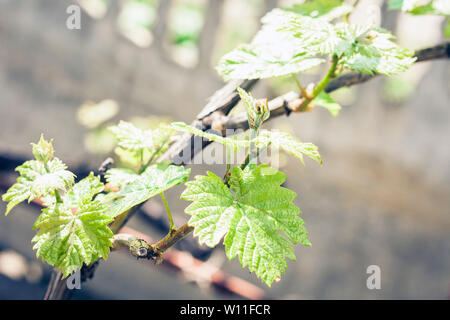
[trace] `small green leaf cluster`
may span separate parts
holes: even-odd
[[[157,128],[144,130],[133,125],[132,123],[124,121],[120,121],[118,125],[109,128],[114,134],[118,142],[118,150],[115,151],[130,161],[129,162],[138,165],[151,162],[167,150],[171,142],[173,131],[165,126],[161,125]]]
[[[345,70],[351,70],[371,75],[376,74],[393,75],[407,70],[414,62],[413,51],[401,47],[393,42],[393,35],[388,31],[370,24],[366,25],[349,24],[346,17],[350,14],[353,8],[339,0],[318,0],[295,5],[291,8],[275,9],[266,14],[262,19],[262,27],[249,44],[244,44],[224,55],[220,60],[216,68],[218,72],[225,80],[242,79],[258,79],[285,76],[293,76],[303,95],[306,99],[300,111],[309,110],[315,106],[320,106],[329,110],[332,115],[336,116],[341,108],[324,90],[330,80]],[[332,60],[330,71],[322,80],[310,90],[303,89],[295,75],[315,67],[327,61]]]
[[[190,170],[180,166],[169,165],[168,163],[154,163],[158,156],[167,150],[172,140],[172,135],[174,131],[171,127],[162,124],[156,129],[142,130],[127,122],[121,121],[119,125],[111,128],[117,139],[119,147],[125,152],[132,157],[133,162],[138,163],[138,173],[129,168],[113,168],[107,171],[105,177],[108,183],[113,186],[120,188],[117,192],[110,194],[107,199],[114,200],[109,207],[107,212],[111,217],[116,217],[122,214],[126,214],[130,209],[140,204],[174,186],[185,182],[189,176]]]
[[[30,160],[15,169],[21,174],[16,183],[2,196],[3,201],[8,202],[6,216],[13,207],[25,200],[29,202],[34,199],[42,198],[46,206],[32,227],[38,230],[36,235],[32,240],[37,257],[48,263],[61,271],[65,277],[76,271],[84,264],[89,264],[100,258],[106,259],[111,244],[110,239],[113,234],[107,225],[113,221],[111,217],[106,214],[106,206],[94,198],[97,194],[103,191],[103,185],[98,177],[90,175],[74,185],[75,175],[66,169],[66,165],[60,160],[54,156],[52,141],[46,141],[42,135],[38,144],[32,144],[35,160]],[[65,192],[61,198],[60,192]]]
[[[398,46],[392,41],[393,36],[386,30],[370,25],[354,25],[343,22],[333,24],[331,21],[350,12],[352,8],[337,1],[317,1],[294,6],[289,9],[274,9],[262,18],[263,27],[254,38],[250,44],[239,47],[227,54],[220,60],[217,70],[226,80],[235,79],[243,79],[266,78],[294,74],[305,71],[325,61],[321,56],[337,57],[342,67],[368,74],[378,73],[388,75],[399,73],[407,69],[414,61],[413,52]]]
[[[165,163],[153,163],[154,159],[166,149],[171,139],[172,130],[165,128],[143,131],[128,123],[122,122],[111,130],[117,135],[119,146],[140,165],[138,173],[129,168],[111,168],[105,175],[108,186],[104,185],[98,176],[91,175],[74,184],[75,175],[66,169],[66,165],[54,156],[52,141],[46,141],[42,135],[39,142],[33,145],[33,153],[36,159],[28,161],[15,169],[21,174],[16,183],[1,197],[8,203],[6,214],[15,206],[25,200],[41,199],[45,207],[33,226],[38,231],[32,240],[37,257],[61,271],[65,277],[79,269],[84,265],[88,265],[101,258],[107,260],[113,234],[110,227],[118,215],[125,214],[133,207],[170,188],[187,180],[190,172],[182,167],[169,165]]]
[[[107,260],[113,234],[108,226],[114,219],[106,213],[107,206],[95,197],[99,192],[103,191],[103,185],[98,177],[91,174],[76,184],[62,197],[62,201],[47,202],[48,207],[44,209],[32,228],[39,230],[32,240],[35,244],[33,249],[37,250],[37,257],[58,269],[63,273],[64,278],[81,268],[83,264],[88,265],[96,261],[100,258]]]
[[[52,145],[52,141],[46,141],[42,134],[38,144],[32,144],[32,150],[36,160],[31,160],[27,161],[15,169],[20,175],[16,182],[2,197],[3,201],[9,202],[7,206],[6,215],[19,203],[26,200],[30,203],[33,199],[48,195],[57,190],[65,190],[73,185],[74,181],[74,174],[66,170],[67,166],[60,160],[53,156],[54,150]]]

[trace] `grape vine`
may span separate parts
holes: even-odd
[[[61,272],[65,278],[82,267],[92,264],[101,258],[106,260],[111,249],[121,245],[129,246],[131,254],[161,262],[162,253],[191,232],[203,244],[213,248],[223,241],[226,255],[230,260],[237,256],[243,268],[247,267],[269,286],[286,272],[288,259],[295,260],[294,245],[311,245],[300,209],[293,203],[297,193],[282,186],[288,176],[267,163],[258,163],[260,152],[268,148],[280,149],[297,158],[304,164],[304,155],[322,164],[322,159],[315,144],[302,142],[287,132],[262,129],[264,122],[268,120],[272,111],[266,99],[257,100],[247,91],[237,85],[236,90],[245,108],[249,131],[243,136],[224,136],[221,131],[212,132],[181,122],[162,124],[153,129],[143,130],[123,121],[110,129],[117,139],[116,152],[123,166],[108,169],[103,179],[93,173],[75,183],[75,176],[59,158],[55,157],[52,142],[41,138],[32,148],[35,159],[27,161],[15,169],[19,174],[16,183],[1,197],[7,204],[6,215],[21,202],[40,198],[45,206],[33,226],[37,231],[32,241],[38,257]],[[416,60],[414,52],[395,44],[393,35],[389,31],[373,25],[348,24],[348,16],[354,8],[337,0],[327,1],[317,0],[288,8],[272,10],[262,18],[262,27],[249,44],[244,44],[224,55],[218,63],[217,70],[224,80],[259,79],[277,77],[290,77],[298,87],[300,100],[290,111],[298,112],[311,111],[317,106],[325,108],[335,117],[342,108],[325,90],[332,80],[349,71],[370,75],[395,75],[408,69]],[[239,149],[246,154],[244,162],[235,165],[227,161],[226,174],[222,177],[208,171],[205,175],[198,175],[188,182],[191,170],[161,159],[172,144],[181,138],[176,132],[194,135],[226,146],[227,153]],[[163,199],[170,227],[166,236],[156,244],[147,244],[142,239],[116,234],[118,226],[129,217],[131,211],[158,194]],[[438,14],[446,17],[445,35],[450,36],[448,1],[436,0],[425,3],[416,1],[390,0],[390,8],[414,14]],[[187,224],[179,228],[175,225],[164,191],[181,184],[186,184],[180,198],[191,203],[184,210],[190,218]],[[326,63],[328,67],[321,79],[314,84],[303,86],[298,75]],[[140,245],[145,251],[139,251]]]

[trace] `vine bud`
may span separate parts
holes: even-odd
[[[54,149],[53,150],[52,140],[48,141],[44,139],[43,134],[41,134],[40,141],[36,144],[32,143],[32,150],[33,154],[37,160],[45,163],[53,159]]]

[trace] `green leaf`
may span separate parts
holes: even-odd
[[[286,179],[285,175],[272,168],[273,174],[263,174],[269,168],[265,165],[256,166],[251,164],[245,170],[235,167],[231,173],[230,182],[231,191],[219,177],[210,172],[205,176],[196,176],[195,181],[188,182],[181,198],[193,202],[185,210],[191,217],[188,224],[194,227],[194,236],[199,237],[199,242],[210,247],[216,246],[223,237],[227,257],[231,260],[237,255],[243,268],[247,267],[259,277],[269,286],[283,274],[287,267],[286,258],[295,260],[293,244],[301,243],[310,246],[303,220],[298,216],[302,211],[291,201],[297,196],[294,192],[280,186]],[[280,231],[284,233],[288,239],[281,235]]]
[[[344,4],[339,0],[314,0],[316,1],[307,2],[300,4],[294,4],[292,8],[286,8],[283,10],[291,11],[300,15],[307,16],[314,18],[320,18],[329,21],[347,14],[352,12],[353,9],[351,5]]]
[[[121,187],[135,180],[140,176],[133,171],[133,170],[126,168],[113,168],[109,170],[108,170],[106,174],[105,175],[106,181],[117,187]]]
[[[298,39],[287,33],[281,33],[278,31],[280,20],[284,19],[285,15],[295,14],[278,9],[279,15],[273,14],[269,14],[262,18],[263,28],[256,35],[250,43],[242,45],[225,55],[221,58],[216,68],[218,72],[225,80],[236,79],[248,79],[267,78],[283,76],[294,74],[308,70],[324,62],[326,60],[314,57],[314,53],[309,53],[309,49]]]
[[[304,164],[303,155],[305,155],[322,164],[322,160],[320,155],[318,151],[318,147],[311,143],[303,143],[299,141],[294,137],[290,134],[286,132],[276,131],[261,130],[260,134],[255,140],[259,148],[260,147],[272,144],[277,148],[280,148],[297,158]]]
[[[216,69],[225,81],[236,79],[260,79],[284,76],[305,71],[314,67],[324,62],[324,59],[310,57],[304,53],[295,51],[285,44],[277,43],[273,43],[271,48],[260,45],[242,45],[222,57]]]
[[[233,138],[227,137],[223,137],[217,134],[206,132],[182,122],[174,122],[170,124],[170,128],[177,131],[188,133],[205,138],[206,139],[226,145],[235,148],[233,149],[237,149],[240,147],[248,147],[251,141],[245,140],[241,140]]]
[[[100,177],[96,177],[93,173],[89,173],[91,174],[77,183],[64,195],[63,199],[65,204],[69,207],[79,207],[92,201],[92,198],[99,193],[103,191],[104,187],[103,183],[100,181]]]
[[[84,264],[88,265],[101,258],[107,259],[111,244],[110,239],[114,236],[107,224],[112,222],[113,218],[105,213],[106,207],[96,200],[92,202],[85,202],[79,207],[77,212],[74,214],[72,209],[61,203],[59,203],[54,206],[42,210],[42,213],[33,226],[34,229],[39,229],[37,233],[31,241],[35,244],[33,249],[37,250],[36,256],[62,272],[64,278],[81,268]]]
[[[22,177],[19,177],[16,183],[9,188],[6,193],[2,195],[2,201],[8,202],[5,214],[6,215],[17,205],[23,201],[29,199],[31,194],[30,189],[30,181]]]
[[[347,68],[364,73],[371,74],[375,73],[387,75],[393,75],[407,70],[417,59],[413,56],[414,52],[405,48],[400,47],[390,40],[394,37],[388,31],[381,28],[372,27],[370,28],[362,28],[357,26],[341,25],[338,26],[340,34],[346,36],[347,41],[351,42],[353,50],[352,54],[343,55],[341,63]]]
[[[236,149],[240,147],[249,147],[252,141],[255,142],[258,148],[262,148],[272,144],[277,148],[281,148],[295,157],[299,159],[304,163],[303,158],[303,154],[310,157],[322,165],[322,160],[318,151],[318,147],[311,143],[303,143],[298,141],[291,135],[289,133],[276,131],[261,130],[258,136],[252,140],[248,140],[244,139],[240,140],[227,137],[223,137],[213,134],[204,132],[201,130],[193,127],[181,122],[171,123],[173,129],[186,132],[206,138],[210,140],[215,141]]]
[[[286,34],[297,39],[303,48],[307,48],[309,54],[316,54],[338,56],[340,59],[339,63],[345,67],[360,72],[370,74],[376,73],[390,75],[405,71],[414,63],[413,52],[404,48],[397,46],[391,39],[394,37],[386,30],[372,26],[350,25],[346,23],[340,23],[334,26],[326,21],[279,10],[280,9],[274,9],[266,17],[277,30],[281,34]]]
[[[116,195],[121,198],[114,202],[107,212],[111,217],[115,217],[156,195],[174,186],[185,182],[189,176],[190,170],[183,167],[159,163],[150,166],[132,182],[128,184],[120,191]]]
[[[418,15],[435,14],[439,14],[439,11],[434,9],[433,4],[433,2],[431,2],[425,5],[416,6],[409,10],[403,10],[403,11],[410,13],[414,15]]]
[[[325,20],[321,19],[316,19],[309,17],[278,9],[274,9],[261,19],[277,31],[277,37],[285,37],[293,39],[298,47],[303,48],[310,55],[322,54],[322,55],[335,53],[336,46],[343,46],[339,44],[344,40],[339,38],[334,26]]]
[[[28,199],[28,203],[35,198],[39,198],[48,194],[58,189],[64,190],[69,187],[74,183],[74,174],[66,170],[67,166],[57,158],[54,158],[46,164],[42,162],[35,160],[26,161],[25,163],[15,169],[20,173],[20,176],[15,184],[2,196],[2,200],[9,202],[7,206],[6,215],[11,211],[11,209],[21,202]]]
[[[341,107],[329,94],[324,91],[321,91],[312,101],[313,104],[319,106],[326,108],[333,116],[337,116],[341,108]]]
[[[139,155],[146,150],[152,154],[154,153],[161,154],[168,148],[168,144],[173,131],[168,129],[167,126],[161,126],[155,129],[142,130],[142,129],[136,127],[131,123],[123,121],[120,121],[119,125],[110,127],[110,129],[115,135],[118,141],[118,145],[126,150],[133,151],[135,155]]]

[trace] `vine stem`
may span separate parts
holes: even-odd
[[[179,241],[191,233],[195,229],[186,223],[182,226],[178,228],[175,228],[159,241],[153,244],[148,244],[145,240],[136,238],[136,236],[128,234],[115,234],[112,240],[112,250],[119,250],[122,248],[128,248],[133,256],[140,258],[154,259],[157,263],[162,261],[161,254],[173,246]]]
[[[58,190],[55,189],[54,192],[56,200],[57,203],[61,203],[63,202],[61,197],[58,191]]]
[[[308,98],[310,96],[304,87],[303,87],[295,74],[291,74],[291,76],[295,82],[300,91],[303,96],[304,97]]]
[[[331,65],[326,74],[318,84],[314,87],[313,91],[310,95],[305,97],[303,102],[301,104],[296,111],[299,112],[305,111],[308,107],[311,102],[316,96],[322,92],[331,80],[335,77],[335,73],[338,65],[339,60],[337,56],[335,54],[332,59],[332,61]]]
[[[56,189],[55,188],[54,193],[56,200],[57,203],[61,203],[63,202],[58,190]],[[44,167],[47,173],[50,173],[50,168],[49,170],[48,164],[45,160],[43,163],[44,163]]]
[[[169,224],[169,234],[174,230],[176,229],[170,209],[167,202],[166,198],[163,191],[160,194],[162,199],[168,216]]]
[[[178,228],[174,229],[172,233],[168,234],[162,239],[153,245],[152,246],[161,253],[166,251],[168,249],[173,246],[179,241],[188,235],[192,232],[193,232],[194,228],[190,226],[187,223],[182,226]]]
[[[152,154],[150,158],[145,165],[142,165],[140,171],[139,169],[139,173],[143,173],[153,161],[160,152],[164,147],[167,143],[169,139],[168,137],[160,146],[160,147],[155,150]]]

